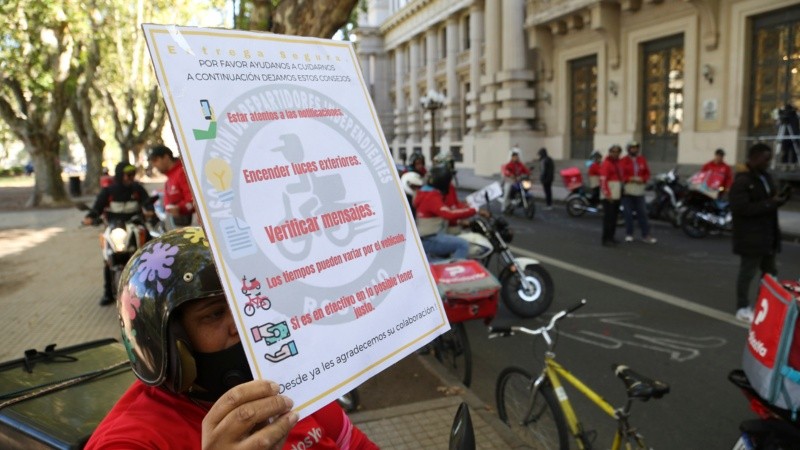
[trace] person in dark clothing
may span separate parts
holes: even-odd
[[[776,275],[776,256],[780,249],[781,234],[778,219],[778,209],[789,199],[790,191],[778,193],[772,178],[767,171],[772,157],[772,149],[764,143],[757,143],[748,150],[746,169],[736,175],[729,194],[730,205],[733,217],[733,252],[741,257],[736,289],[736,319],[750,323],[753,319],[753,309],[748,298],[751,282],[758,272]]]
[[[127,221],[138,214],[143,214],[146,219],[154,215],[153,205],[147,201],[149,197],[144,187],[139,183],[135,181],[135,166],[121,162],[115,168],[114,183],[107,187],[103,188],[97,196],[93,206],[82,221],[86,225],[91,225],[104,216],[107,223],[113,223],[119,221]],[[112,291],[112,281],[111,268],[104,262],[104,292],[99,305],[109,305],[115,302]]]
[[[554,177],[554,162],[549,156],[545,148],[540,148],[538,153],[540,164],[540,181],[542,184],[545,195],[546,205],[545,209],[550,210],[552,209],[552,185]]]
[[[784,136],[796,136],[800,135],[800,119],[796,108],[791,103],[787,103],[779,111],[779,125],[785,125],[783,132]],[[798,148],[800,148],[800,139],[792,138],[784,138],[781,142],[781,164],[797,164],[798,160]]]

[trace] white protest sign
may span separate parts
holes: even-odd
[[[303,418],[450,329],[376,115],[351,43],[241,31],[154,25],[142,26],[192,189],[255,377],[277,381],[283,393],[291,397]]]
[[[477,209],[487,203],[486,199],[487,195],[489,201],[502,197],[503,191],[499,182],[495,181],[481,189],[470,194],[464,200],[472,207]]]

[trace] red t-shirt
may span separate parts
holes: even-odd
[[[188,449],[195,450],[201,448],[202,421],[207,411],[184,396],[173,394],[160,388],[148,386],[137,380],[125,393],[95,430],[84,449],[124,449],[128,450],[145,449]],[[345,448],[370,450],[379,448],[353,425],[342,409],[335,402],[328,405],[297,423],[290,432],[283,449],[303,448],[323,450]]]
[[[704,165],[701,170],[703,172],[709,171],[720,180],[719,185],[729,191],[733,181],[732,169],[725,162],[717,163],[712,160]]]
[[[165,184],[164,200],[165,206],[174,205],[178,206],[180,215],[189,215],[193,214],[194,210],[192,193],[187,180],[181,160],[175,160],[173,166],[166,173],[167,180]]]
[[[634,157],[628,155],[620,159],[620,166],[622,173],[622,181],[625,183],[629,182],[632,177],[637,176],[641,178],[642,183],[646,183],[650,177],[650,171],[645,158],[641,155],[637,155]]]

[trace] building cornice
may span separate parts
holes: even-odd
[[[476,4],[483,4],[482,0],[417,0],[408,4],[388,18],[380,27],[380,33],[384,35],[387,51],[411,39],[415,36],[429,29],[435,24],[445,22],[460,10],[465,10]]]

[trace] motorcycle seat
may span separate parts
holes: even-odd
[[[652,398],[658,399],[662,397],[670,391],[669,385],[663,382],[651,379],[632,370],[628,366],[621,364],[613,364],[612,369],[617,376],[622,380],[626,387],[627,395],[630,398],[646,401]]]

